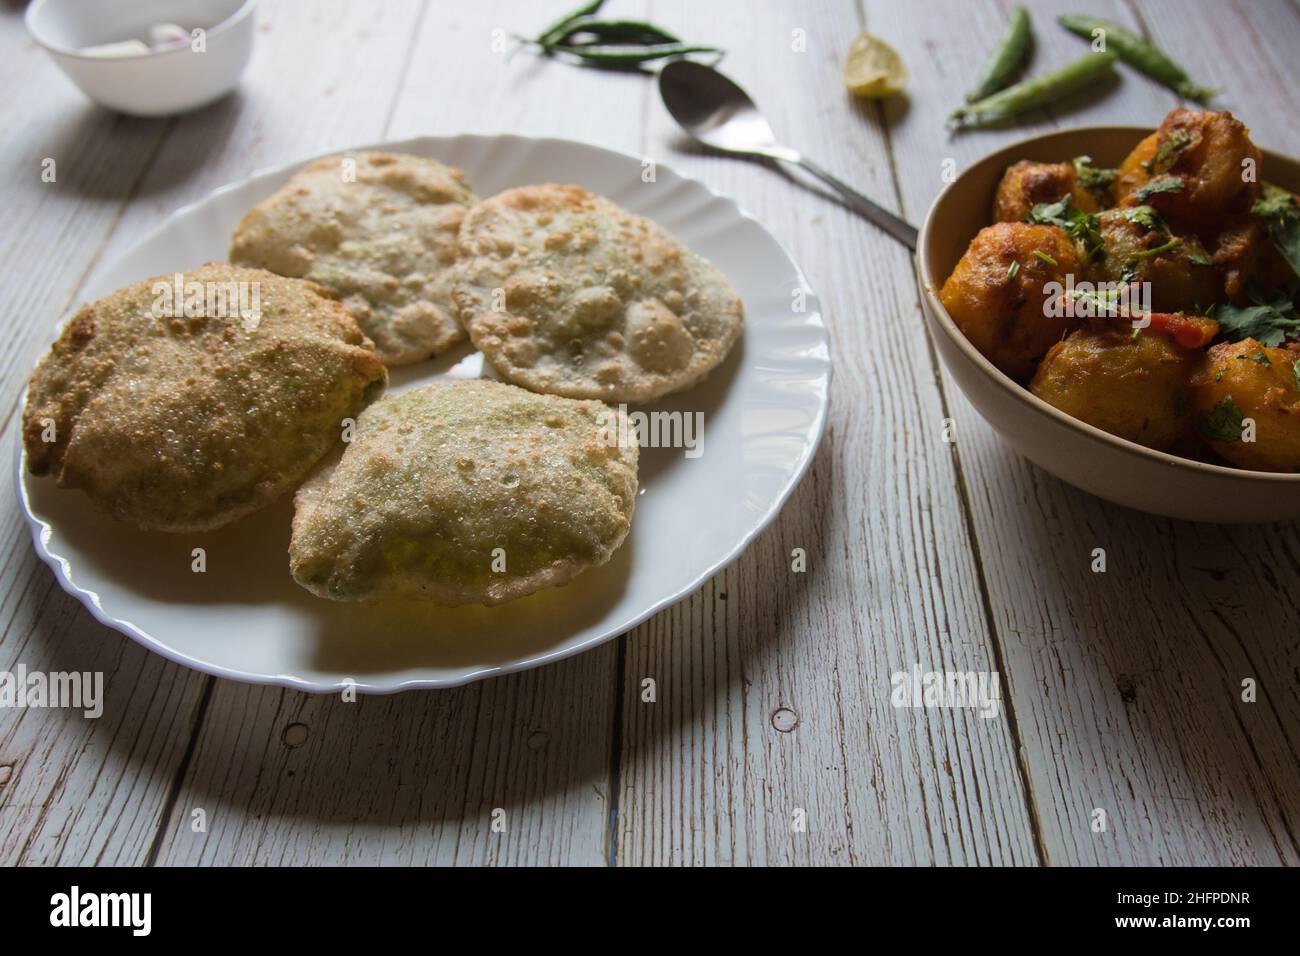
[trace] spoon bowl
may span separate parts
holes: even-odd
[[[910,249],[915,249],[917,232],[914,227],[858,192],[795,150],[779,142],[771,127],[749,95],[736,83],[712,67],[685,59],[668,62],[659,73],[658,82],[661,97],[668,111],[688,135],[705,146],[730,154],[758,156],[795,164],[835,189],[849,205]]]
[[[688,60],[669,62],[659,74],[659,90],[665,106],[684,131],[701,143],[719,151],[763,155],[797,161],[792,151],[780,146],[770,125],[744,90],[728,77],[713,68]]]

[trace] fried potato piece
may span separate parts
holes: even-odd
[[[1223,294],[1228,300],[1239,301],[1245,299],[1248,286],[1253,282],[1261,289],[1270,290],[1285,286],[1295,274],[1270,236],[1263,219],[1249,214],[1234,217],[1228,220],[1215,239],[1213,261],[1223,274]]]
[[[467,208],[476,201],[461,171],[436,161],[408,155],[373,152],[321,159],[308,165],[277,192],[247,213],[232,235],[230,255],[232,263],[265,268],[282,275],[305,278],[320,284],[348,307],[390,367],[421,361],[444,351],[465,337],[454,317],[449,271],[458,254],[457,237]]]
[[[627,423],[626,412],[599,403],[541,395],[499,382],[476,380],[434,384],[377,402],[359,418],[355,435],[338,462],[327,465],[297,492],[289,562],[296,581],[317,595],[336,600],[369,601],[392,596],[419,597],[450,605],[469,603],[499,604],[547,587],[563,585],[586,568],[606,563],[627,535],[634,510],[639,449]]]
[[[743,305],[721,271],[684,247],[659,226],[577,186],[541,185],[512,188],[476,206],[466,218],[461,233],[462,260],[454,287],[458,314],[473,341],[503,378],[534,391],[614,402],[645,402],[695,385],[723,360],[743,329]]]
[[[1126,207],[1106,211],[1099,216],[1098,230],[1104,242],[1100,251],[1084,270],[1090,281],[1119,283],[1127,276],[1150,284],[1151,309],[1162,312],[1187,311],[1201,314],[1220,297],[1221,282],[1220,273],[1195,234],[1174,237],[1156,217],[1143,215],[1133,216],[1133,212],[1150,211],[1150,207]]]
[[[1059,227],[1018,223],[1000,223],[981,229],[939,292],[942,303],[963,333],[987,359],[1009,376],[1021,382],[1029,377],[1046,351],[1079,323],[1049,305],[1061,292],[1044,288],[1051,282],[1063,284],[1066,276],[1080,274],[1080,263],[1073,243]]]
[[[1159,144],[1159,132],[1153,132],[1141,140],[1125,158],[1118,168],[1118,175],[1113,188],[1116,203],[1120,205],[1133,205],[1139,203],[1133,196],[1136,190],[1147,183],[1153,177],[1148,167],[1154,160]]]
[[[180,276],[182,295],[174,294],[177,276],[162,276],[129,286],[80,309],[39,364],[30,381],[23,417],[24,444],[31,473],[56,475],[60,485],[81,488],[111,515],[150,531],[202,531],[222,526],[266,505],[296,486],[339,438],[344,419],[353,416],[387,384],[385,368],[347,310],[311,283],[211,262]]]
[[[1300,470],[1300,395],[1295,364],[1300,356],[1288,349],[1262,346],[1258,341],[1249,338],[1235,343],[1221,343],[1210,348],[1192,383],[1197,432],[1210,448],[1237,467],[1260,471],[1289,472]]]
[[[1150,203],[1178,229],[1191,230],[1206,237],[1214,235],[1223,218],[1247,212],[1259,194],[1258,171],[1261,155],[1249,138],[1249,130],[1229,112],[1198,111],[1176,108],[1167,115],[1157,131],[1155,149],[1141,167],[1141,173],[1129,166],[1129,160],[1122,166],[1118,194],[1123,204]],[[1177,188],[1155,192],[1157,177],[1180,183]],[[1242,175],[1248,163],[1253,163],[1254,177]]]
[[[1092,214],[1100,209],[1096,195],[1079,183],[1076,168],[1069,162],[1052,164],[1028,161],[1020,161],[1009,167],[1004,174],[995,193],[993,212],[993,222],[1024,222],[1035,204],[1054,203],[1069,194],[1073,208]]]
[[[1200,359],[1200,351],[1182,349],[1163,335],[1145,332],[1134,337],[1129,328],[1096,330],[1085,326],[1051,348],[1030,384],[1030,392],[1073,417],[1119,437],[1159,450],[1171,449],[1187,431],[1192,409],[1189,393],[1192,374]]]

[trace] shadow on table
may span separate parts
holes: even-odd
[[[193,759],[172,821],[184,821],[189,807],[234,807],[251,816],[398,827],[486,820],[493,807],[532,812],[575,791],[589,801],[593,788],[608,809],[620,681],[621,646],[614,641],[573,658],[539,669],[453,689],[345,700],[217,680],[202,719]],[[188,602],[209,603],[217,593],[235,616],[242,606],[282,600],[290,509],[287,501],[209,536],[207,574],[188,573],[192,536],[159,536],[124,529],[92,507],[83,495],[37,482],[32,501],[40,514],[58,507],[60,534],[74,544],[83,564],[103,570],[129,563],[111,575],[129,588],[181,609]],[[292,599],[321,613],[315,654],[319,666],[332,669],[366,668],[374,647],[357,647],[358,635],[376,633],[363,619],[367,609],[321,601],[294,586]],[[564,617],[572,590],[601,579],[622,580],[630,573],[631,549],[623,547],[610,564],[587,573],[565,589],[545,592],[517,603],[536,622],[539,633]],[[51,669],[84,670],[85,646],[62,644],[50,633],[37,633],[32,639],[57,660]],[[756,561],[755,551],[810,507],[808,476],[775,524],[739,561]],[[695,410],[728,389],[743,346],[690,399]],[[136,655],[140,649],[84,620],[84,612],[71,610],[103,646],[118,646],[117,654]],[[104,742],[134,764],[141,759],[130,734],[114,734]],[[655,458],[681,454],[671,449],[648,450],[643,479],[649,484],[667,464]],[[183,753],[192,724],[188,712],[174,724],[173,758]],[[172,665],[161,665],[174,681],[208,681]],[[815,466],[827,481],[829,445],[824,443]],[[800,601],[801,589],[784,584],[782,600]],[[467,608],[466,615],[499,613],[502,609]],[[139,709],[150,696],[114,706]],[[764,643],[782,638],[778,627],[764,634]],[[149,767],[148,774],[174,774],[175,768]],[[645,627],[619,641],[645,639]],[[630,677],[623,694],[635,694],[637,681]],[[229,555],[252,556],[230,568]],[[466,649],[471,658],[487,653],[483,647]],[[185,854],[179,849],[162,854],[165,861]],[[588,820],[590,803],[573,813]],[[760,619],[772,618],[765,600]],[[235,841],[229,852],[249,852]],[[676,408],[671,398],[655,408]],[[247,559],[256,564],[250,584]],[[419,619],[428,608],[409,610]],[[117,683],[131,679],[124,669]]]
[[[218,152],[245,105],[244,95],[238,89],[199,110],[177,117],[143,118],[117,113],[82,99],[75,106],[49,118],[48,127],[35,148],[56,161],[58,187],[88,198],[109,199],[146,198],[190,179],[214,153]],[[165,161],[159,161],[167,134],[177,122],[202,130],[203,149],[178,149],[165,152]],[[32,188],[46,187],[38,174],[18,180]],[[35,160],[29,155],[16,158],[28,164]]]
[[[205,807],[213,818],[234,807],[249,827],[255,819],[282,830],[284,859],[313,859],[323,863],[401,860],[379,842],[354,833],[346,850],[311,846],[312,823],[387,828],[408,834],[399,842],[420,847],[416,861],[445,849],[429,849],[429,828],[449,827],[448,842],[457,840],[457,823],[481,823],[485,841],[494,808],[503,809],[516,842],[552,830],[580,841],[561,824],[548,825],[545,816],[566,814],[590,822],[585,831],[588,841],[606,840],[614,755],[620,746],[615,713],[623,654],[617,641],[543,668],[442,691],[364,697],[351,704],[338,698],[218,681],[203,721],[190,771],[171,821],[181,828],[192,807]],[[801,616],[807,590],[794,574],[778,576],[745,616],[766,626],[744,638],[743,670],[762,669],[767,656]],[[831,481],[832,454],[824,441],[813,467],[779,517],[736,563],[766,561],[776,541],[809,541],[811,567],[822,561],[817,536],[797,529],[813,520],[813,483]],[[723,706],[723,695],[740,693],[738,671],[695,705],[698,712]],[[203,850],[204,857],[252,862],[256,840],[232,842],[229,858],[218,845]],[[530,858],[569,859],[567,846],[525,849],[515,842],[515,852]],[[697,715],[664,705],[675,716],[656,731],[668,735]],[[636,707],[639,675],[627,672],[621,706]],[[706,596],[725,588],[725,577],[746,572],[730,570],[704,586]],[[644,625],[618,641],[650,641],[653,625]],[[190,859],[186,848],[164,849],[162,861]],[[604,810],[591,813],[592,790]],[[705,634],[704,641],[729,640],[725,635]]]

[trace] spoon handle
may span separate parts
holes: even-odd
[[[855,209],[909,249],[915,251],[918,237],[917,229],[899,217],[878,205],[802,155],[796,161],[798,165],[836,190]]]

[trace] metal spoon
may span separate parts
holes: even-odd
[[[772,129],[746,92],[729,78],[709,66],[679,58],[666,64],[660,72],[658,82],[662,99],[670,114],[691,137],[705,145],[724,152],[761,156],[796,164],[832,187],[855,209],[910,249],[916,249],[917,230],[902,219],[870,200],[793,149],[777,142]]]

